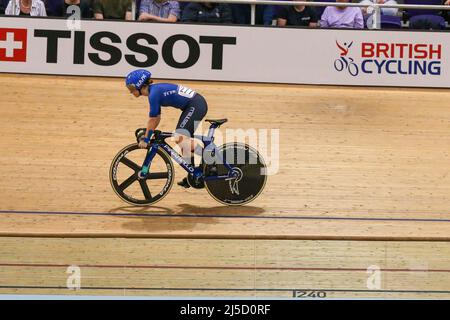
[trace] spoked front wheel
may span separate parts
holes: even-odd
[[[165,197],[172,187],[174,179],[174,170],[172,162],[168,154],[163,150],[159,148],[152,161],[149,171],[149,173],[145,179],[139,179],[138,174],[140,170],[148,149],[139,149],[137,142],[122,149],[115,157],[112,162],[110,169],[110,181],[113,189],[118,196],[124,201],[133,205],[139,205],[143,206],[153,204]]]
[[[242,205],[248,203],[256,198],[263,191],[267,179],[265,162],[258,152],[248,145],[241,143],[227,143],[216,149],[215,154],[211,159],[214,159],[214,163],[207,163],[213,161],[206,161],[204,168],[205,177],[211,177],[229,174],[228,170],[224,163],[223,159],[233,168],[234,178],[205,180],[205,186],[210,195],[219,202],[229,205]]]

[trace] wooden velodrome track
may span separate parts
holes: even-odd
[[[185,296],[255,296],[292,297],[294,290],[323,290],[329,298],[363,297],[432,298],[450,298],[450,91],[434,89],[353,88],[207,82],[182,82],[205,95],[209,104],[208,118],[229,118],[224,128],[279,129],[280,153],[278,174],[269,176],[265,190],[256,201],[242,207],[226,207],[216,202],[203,190],[185,190],[175,185],[168,196],[152,207],[133,207],[121,201],[110,188],[108,172],[111,160],[122,147],[134,141],[133,130],[144,125],[147,111],[147,100],[131,98],[120,79],[39,76],[2,74],[0,82],[0,294],[73,294]],[[81,267],[81,290],[67,290],[68,265]],[[165,108],[160,128],[172,131],[179,113]],[[371,265],[380,268],[379,286],[367,285]],[[184,175],[178,168],[176,181]]]

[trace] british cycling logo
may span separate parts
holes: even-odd
[[[340,71],[347,70],[351,76],[357,76],[359,72],[359,69],[357,65],[354,61],[354,59],[349,56],[348,57],[349,51],[349,50],[353,44],[353,41],[349,43],[345,42],[343,44],[339,44],[336,40],[336,44],[340,51],[340,58],[336,59],[334,62],[334,67],[337,71],[342,72]]]
[[[350,48],[354,47],[358,47],[354,41],[341,43],[336,40],[336,45],[340,52],[340,57],[334,61],[334,67],[337,72],[346,71],[354,77],[361,73],[366,74],[410,75],[423,75],[432,76],[441,75],[442,51],[442,44],[421,43],[371,42],[363,42],[359,44],[359,52],[356,55],[360,62],[356,63],[353,57],[350,57]]]
[[[27,29],[0,28],[0,61],[26,62],[27,50]]]

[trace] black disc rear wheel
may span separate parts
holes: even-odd
[[[221,146],[215,152],[214,158],[214,163],[204,163],[204,172],[205,176],[226,175],[228,171],[222,159],[225,159],[231,166],[236,177],[225,180],[205,180],[205,186],[210,195],[219,202],[229,205],[242,205],[248,203],[256,198],[263,191],[267,179],[265,162],[258,152],[248,145],[241,143],[229,143]]]
[[[139,148],[137,143],[124,147],[115,157],[112,162],[110,169],[110,181],[113,189],[118,196],[124,201],[131,204],[143,206],[153,204],[162,199],[170,190],[173,184],[174,178],[174,170],[172,162],[168,154],[163,149],[158,149],[149,169],[149,173],[145,179],[139,179],[138,175],[148,150]]]

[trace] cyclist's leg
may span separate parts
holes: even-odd
[[[205,99],[201,95],[197,94],[187,106],[181,115],[175,131],[175,141],[179,146],[182,152],[182,155],[186,162],[190,163],[195,166],[194,160],[194,156],[195,142],[193,138],[194,137],[194,133],[201,121],[205,116],[207,112],[207,104]],[[185,186],[185,182],[181,184],[178,184]]]
[[[195,149],[194,133],[201,121],[205,116],[207,112],[207,104],[205,99],[201,95],[197,94],[187,106],[181,115],[176,128],[175,133],[175,141],[181,148],[183,157],[186,157],[188,162],[191,162],[191,155],[193,158],[194,147]]]

